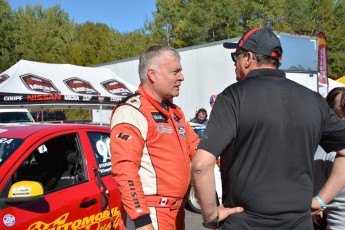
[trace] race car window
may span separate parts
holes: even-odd
[[[40,182],[43,186],[45,192],[57,190],[66,187],[75,185],[88,179],[85,167],[85,159],[79,146],[79,137],[75,134],[69,134],[52,138],[41,144],[22,162],[6,185],[6,189],[16,182],[23,181],[23,180]],[[4,195],[7,193],[2,191],[1,194]]]
[[[108,175],[111,173],[111,169],[110,150],[110,135],[105,133],[101,133],[90,132],[88,135],[90,142],[92,146],[93,150],[101,176]]]
[[[0,166],[12,155],[19,146],[23,143],[23,139],[9,138],[4,137],[0,137]]]

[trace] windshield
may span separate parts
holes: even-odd
[[[204,125],[195,125],[193,124],[191,125],[194,131],[199,137],[200,139],[204,134],[204,130],[205,132],[206,126]]]
[[[34,122],[32,118],[30,113],[26,112],[1,112],[0,115],[0,123],[11,123],[28,122]]]
[[[12,138],[0,137],[0,166],[2,166],[7,159],[13,154],[24,141],[23,139]]]

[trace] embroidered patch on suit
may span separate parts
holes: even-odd
[[[166,126],[158,125],[156,129],[158,132],[163,133],[171,133],[174,131],[170,128],[172,127]]]
[[[152,115],[154,120],[155,120],[156,123],[167,123],[167,120],[166,119],[161,113],[157,112],[151,112]]]
[[[186,136],[186,132],[184,126],[180,125],[179,124],[178,129],[180,134],[184,139]]]

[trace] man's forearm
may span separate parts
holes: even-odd
[[[193,182],[193,186],[200,205],[201,206],[203,218],[206,220],[210,220],[217,215],[217,208],[216,199],[214,169],[216,161],[215,157],[206,151],[202,150],[198,150],[194,156],[192,166]]]

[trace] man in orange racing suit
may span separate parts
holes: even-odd
[[[191,178],[190,161],[200,140],[185,118],[182,110],[172,103],[172,98],[178,96],[181,83],[184,79],[179,54],[173,47],[156,45],[149,48],[142,54],[139,60],[139,74],[141,83],[137,93],[115,107],[111,119],[111,144],[112,174],[120,189],[122,196],[121,219],[120,223],[121,229],[130,229],[183,230],[185,214],[183,207],[189,190]]]

